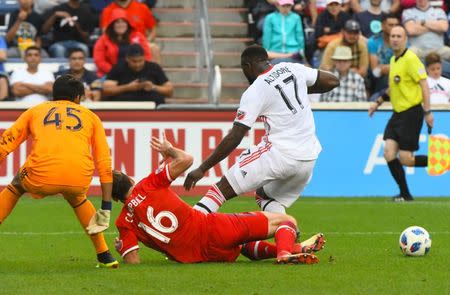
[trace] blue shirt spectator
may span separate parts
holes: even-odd
[[[302,58],[304,57],[305,47],[305,41],[303,27],[301,19],[299,15],[291,11],[294,4],[293,0],[279,0],[277,5],[278,11],[268,14],[264,20],[263,37],[263,47],[268,51],[269,59],[278,58],[291,58],[293,54],[300,54]]]
[[[392,49],[389,45],[384,42],[383,33],[383,32],[371,36],[368,40],[368,47],[369,55],[372,54],[377,55],[379,64],[388,64],[390,63],[390,59],[393,55],[393,53]]]

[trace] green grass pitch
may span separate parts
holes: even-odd
[[[166,260],[164,256],[148,248],[140,248],[142,264],[137,266],[121,265],[118,270],[95,269],[95,254],[90,242],[83,233],[71,209],[62,198],[52,198],[42,200],[22,199],[7,220],[0,227],[0,294],[235,294],[446,294],[450,294],[450,198],[424,198],[411,203],[393,203],[385,198],[302,198],[287,212],[296,217],[299,223],[303,238],[320,231],[325,234],[327,241],[325,249],[318,253],[321,262],[316,265],[275,265],[270,261],[252,262],[240,257],[236,263],[222,264],[218,263],[208,264],[182,265]],[[415,258],[404,257],[399,250],[398,237],[402,230],[411,225],[421,225],[431,233],[433,242],[429,256]],[[249,198],[235,198],[223,207],[223,212],[235,212],[257,210],[254,200]],[[105,233],[111,248],[116,232],[114,226]],[[119,205],[114,203],[114,217],[119,211]],[[93,198],[95,205],[99,205],[99,198]],[[197,199],[186,199],[191,205]]]

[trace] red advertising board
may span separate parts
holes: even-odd
[[[138,180],[147,175],[159,165],[160,158],[158,154],[150,149],[149,144],[151,136],[160,137],[164,131],[167,138],[176,146],[187,151],[193,155],[195,160],[193,168],[197,166],[212,153],[218,144],[231,128],[236,112],[228,111],[171,111],[131,110],[122,111],[94,110],[102,119],[111,151],[113,168],[121,170]],[[206,173],[204,178],[198,182],[197,187],[193,191],[187,192],[181,187],[185,177],[181,177],[174,182],[174,188],[182,195],[193,195],[198,196],[204,194],[209,186],[218,181],[224,174],[228,168],[232,166],[243,149],[259,142],[264,133],[263,124],[257,123],[253,129],[249,131],[239,147],[226,159]],[[31,141],[26,141],[18,149],[9,155],[6,161],[0,165],[0,186],[7,185],[24,162],[31,147]],[[0,133],[11,125],[23,110],[0,110]],[[93,178],[90,194],[100,194],[98,177]]]

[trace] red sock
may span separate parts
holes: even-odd
[[[291,222],[282,222],[275,232],[275,238],[277,250],[277,257],[283,256],[292,253],[294,249],[294,245],[297,237],[297,229],[295,225]]]
[[[295,254],[303,253],[302,252],[302,247],[301,243],[295,243],[293,247],[292,253]]]
[[[265,241],[253,241],[255,242],[251,242],[244,244],[241,250],[241,254],[242,254],[251,260],[259,260],[263,259],[274,258],[276,257],[277,249],[276,244]]]

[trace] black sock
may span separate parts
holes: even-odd
[[[415,165],[413,166],[418,167],[426,167],[428,163],[428,156],[422,155],[417,155],[419,156],[415,156]]]
[[[404,169],[398,158],[395,159],[387,163],[390,171],[392,175],[399,187],[401,196],[409,196],[410,194],[407,184]]]

